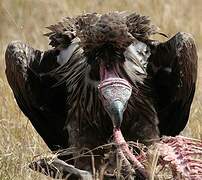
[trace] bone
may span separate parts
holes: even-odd
[[[61,160],[57,158],[51,159],[51,160],[47,158],[42,158],[44,159],[40,159],[31,163],[30,164],[29,166],[32,170],[40,172],[45,175],[48,176],[52,177],[56,179],[70,179],[72,178],[80,180],[93,180],[91,173],[87,171],[81,170],[77,168],[72,165],[68,164]]]
[[[174,176],[176,179],[179,173],[182,179],[198,180],[202,178],[202,160],[198,158],[197,157],[202,155],[201,148],[202,150],[202,141],[188,138],[180,136],[175,136],[177,137],[164,137],[158,144],[157,142],[157,147],[159,151],[160,155],[160,157],[162,157],[164,162],[162,163],[165,163],[171,166]]]

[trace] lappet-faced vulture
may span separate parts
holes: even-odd
[[[120,145],[119,154],[127,163],[137,167],[142,177],[147,177],[144,168],[125,143],[124,137],[127,141],[138,141],[148,145],[157,141],[162,135],[173,136],[178,135],[184,128],[187,123],[195,90],[197,73],[197,56],[196,47],[192,35],[182,32],[178,33],[166,42],[160,42],[152,39],[152,35],[159,34],[158,28],[151,23],[148,17],[139,15],[135,13],[123,13],[116,12],[101,15],[96,13],[82,15],[74,18],[67,17],[57,24],[47,27],[51,31],[46,34],[49,38],[52,49],[43,52],[35,49],[19,41],[14,41],[9,44],[6,53],[6,73],[8,81],[13,91],[16,100],[20,108],[29,119],[34,127],[52,151],[73,147],[80,148],[85,147],[91,149],[109,142],[113,133],[115,143]],[[75,178],[84,176],[87,165],[78,165],[72,171],[73,166],[67,164]]]

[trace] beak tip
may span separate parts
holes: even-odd
[[[112,117],[111,117],[113,122],[113,126],[116,128],[120,128],[123,118],[123,113],[125,109],[124,104],[119,100],[115,100],[117,101],[112,102],[110,106],[111,111],[110,113]]]

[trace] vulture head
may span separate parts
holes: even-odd
[[[95,13],[82,15],[75,18],[64,18],[63,21],[56,25],[52,25],[48,27],[52,32],[45,34],[51,39],[50,44],[57,49],[62,49],[72,43],[77,42],[82,49],[81,51],[86,58],[88,69],[85,73],[86,81],[95,83],[98,90],[97,96],[101,101],[105,111],[107,112],[115,129],[120,129],[123,118],[124,111],[127,109],[127,104],[132,94],[133,96],[137,95],[138,87],[136,87],[139,82],[143,81],[143,76],[146,76],[146,72],[144,66],[150,54],[150,49],[144,42],[150,42],[149,37],[153,34],[158,33],[158,28],[151,23],[149,17],[139,15],[135,13],[130,14],[117,12],[103,14],[103,15]],[[130,69],[130,65],[134,67],[134,69]],[[65,77],[61,80],[65,81]]]

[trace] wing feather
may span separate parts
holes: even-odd
[[[41,73],[45,73],[57,67],[57,57],[58,53],[57,50],[50,50],[43,53],[30,47],[27,45],[19,41],[14,41],[9,44],[7,48],[5,56],[6,64],[6,73],[7,79],[10,85],[16,99],[17,103],[25,115],[28,117],[32,124],[51,150],[56,150],[59,148],[66,148],[68,144],[68,135],[66,131],[64,131],[64,124],[66,119],[65,110],[65,95],[66,89],[64,84],[53,88],[51,88],[57,81],[52,77],[41,78]]]
[[[153,51],[149,59],[148,68],[148,72],[150,76],[152,76],[157,99],[156,108],[158,113],[159,121],[159,128],[162,135],[171,135],[173,136],[179,134],[183,130],[187,123],[189,117],[190,109],[193,99],[195,91],[197,75],[197,52],[195,43],[193,38],[191,34],[181,32],[178,33],[172,38],[166,42],[158,44],[156,47],[153,47]]]

